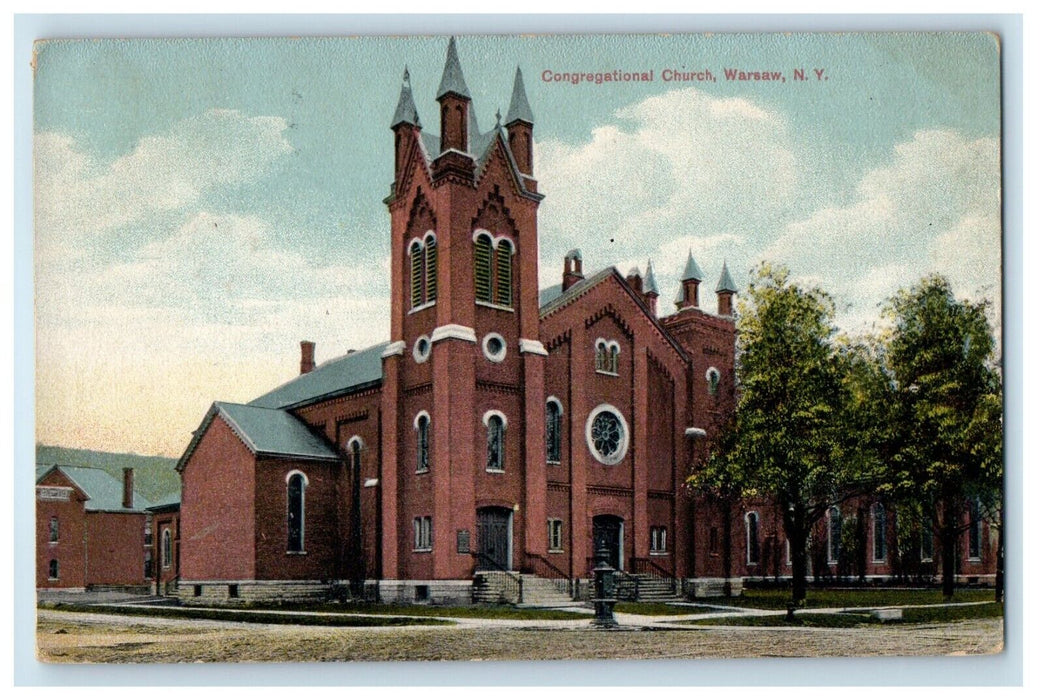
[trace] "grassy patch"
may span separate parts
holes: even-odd
[[[940,589],[810,589],[807,594],[805,608],[871,608],[910,605],[940,604],[944,602]],[[743,590],[741,597],[705,599],[701,602],[747,608],[785,610],[791,595],[789,589],[769,590],[755,590]],[[952,602],[979,602],[992,601],[994,597],[993,589],[965,589],[956,591]]]
[[[691,621],[692,625],[711,626],[792,627],[849,628],[864,625],[880,625],[944,623],[972,619],[1003,617],[1003,605],[998,603],[986,603],[977,605],[919,608],[903,608],[903,619],[894,621],[881,621],[874,617],[867,611],[848,612],[841,614],[807,613],[798,613],[795,621],[787,621],[785,614],[773,615],[725,617]]]
[[[711,612],[713,608],[689,605],[685,606],[663,603],[619,602],[614,607],[615,612],[622,613],[653,616],[663,616],[686,615]]]
[[[1003,604],[994,602],[980,605],[975,605],[923,608],[907,608],[903,610],[903,623],[935,623],[950,622],[971,619],[1003,617]]]
[[[385,615],[415,617],[442,617],[525,620],[562,620],[589,619],[592,615],[565,610],[517,608],[507,605],[448,606],[432,605],[387,604],[369,603],[289,603],[285,604],[257,602],[242,605],[241,609],[254,610],[269,610],[347,614],[369,616]]]
[[[142,606],[92,605],[57,603],[40,606],[49,609],[73,612],[118,614],[118,615],[207,620],[269,624],[348,627],[427,625],[453,625],[451,621],[417,617],[393,616],[383,617],[345,614],[311,615],[230,609],[208,609],[173,606]]]

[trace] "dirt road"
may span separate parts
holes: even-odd
[[[505,660],[700,658],[989,654],[1003,649],[1003,621],[995,618],[936,625],[878,625],[848,629],[724,628],[596,630],[570,620],[559,625],[528,626],[525,622],[484,626],[471,619],[462,627],[333,628],[125,617],[40,610],[37,629],[38,659],[49,662],[87,663],[332,661]]]

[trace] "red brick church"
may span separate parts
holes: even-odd
[[[385,600],[532,600],[553,583],[563,595],[578,595],[576,581],[587,579],[599,548],[635,587],[667,581],[672,591],[723,581],[717,512],[686,491],[684,484],[734,405],[735,284],[724,266],[711,295],[700,289],[704,274],[693,257],[678,261],[679,291],[672,308],[661,302],[652,266],[621,276],[614,267],[586,274],[579,249],[565,253],[561,284],[539,290],[537,212],[543,197],[533,168],[533,114],[518,70],[507,115],[482,132],[452,39],[437,94],[440,118],[436,134],[422,131],[407,72],[393,118],[395,177],[385,201],[391,216],[391,340],[315,366],[313,343],[302,342],[300,376],[245,405],[214,402],[177,466],[183,477],[179,596],[211,599],[364,595]],[[733,576],[769,576],[773,550],[777,576],[787,562],[760,537],[776,531],[770,509],[748,505],[735,509]]]

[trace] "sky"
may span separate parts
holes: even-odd
[[[391,120],[406,64],[424,130],[438,133],[436,93],[446,52],[446,37],[367,39],[97,40],[38,44],[34,80],[34,249],[38,442],[75,447],[178,457],[212,401],[246,402],[297,374],[300,339],[314,340],[319,362],[389,339],[389,215],[382,202],[393,176]],[[990,299],[1000,320],[1000,129],[998,45],[989,34],[827,34],[460,37],[459,56],[481,127],[491,129],[498,109],[506,114],[516,65],[521,68],[535,119],[535,174],[546,197],[539,209],[541,286],[559,282],[564,252],[580,246],[588,274],[613,264],[623,272],[651,261],[661,289],[661,311],[670,308],[689,249],[705,273],[701,305],[714,309],[713,289],[725,260],[742,292],[760,261],[782,262],[803,283],[820,285],[837,299],[839,328],[852,334],[874,330],[883,300],[930,272],[945,274],[961,298]],[[613,71],[653,73],[649,82],[556,82],[548,75]],[[779,72],[785,81],[727,80],[726,69]],[[716,80],[666,81],[663,72],[711,73]]]

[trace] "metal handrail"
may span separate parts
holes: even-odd
[[[525,552],[524,555],[524,573],[532,573],[543,578],[570,580],[570,576],[561,570],[541,555]],[[543,572],[536,570],[541,568],[545,570]],[[533,566],[533,562],[536,562],[537,566]]]
[[[523,601],[523,581],[522,577],[499,563],[487,555],[477,551],[473,551],[469,553],[477,559],[479,559],[493,566],[494,570],[508,575],[508,577],[514,580],[517,586],[519,603]],[[483,573],[475,570],[473,574],[478,574]]]

